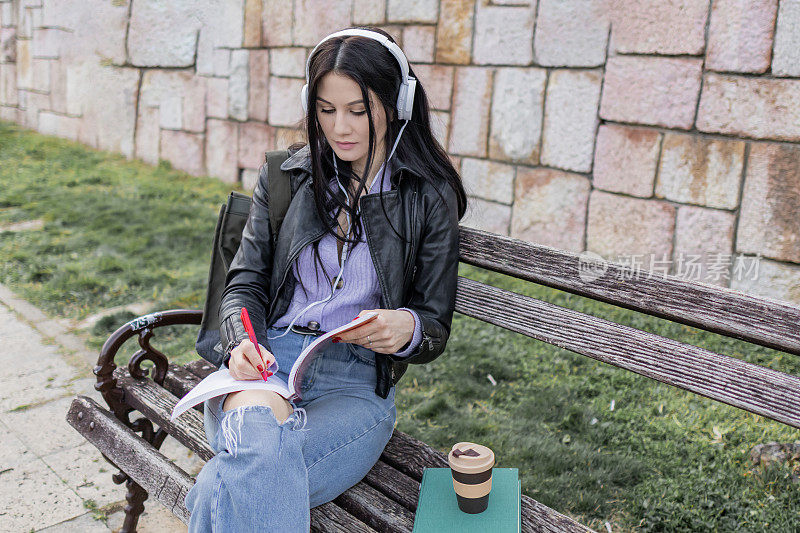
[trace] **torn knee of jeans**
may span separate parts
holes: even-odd
[[[292,430],[298,430],[309,431],[305,428],[307,421],[307,414],[305,409],[301,407],[295,407],[293,412],[288,416],[286,421],[292,420]]]
[[[255,411],[268,410],[277,423],[277,420],[271,407],[262,405],[243,405],[224,412],[220,428],[225,443],[225,447],[232,456],[236,457],[238,450],[238,446],[242,439],[242,429],[245,413],[249,411]],[[307,415],[305,409],[297,407],[286,419],[283,423],[278,423],[279,427],[287,427],[292,430],[306,430]]]

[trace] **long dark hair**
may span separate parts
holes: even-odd
[[[333,234],[337,240],[355,245],[361,238],[360,213],[356,211],[357,202],[351,206],[339,189],[331,190],[330,180],[334,173],[333,159],[336,155],[327,141],[317,118],[316,103],[318,84],[324,76],[331,72],[348,77],[360,87],[369,122],[369,140],[367,161],[362,176],[356,176],[349,162],[337,158],[338,175],[343,186],[349,189],[350,183],[356,182],[355,198],[359,198],[369,177],[376,140],[368,90],[373,90],[383,108],[387,122],[386,138],[377,141],[384,143],[384,158],[388,156],[404,122],[397,119],[396,102],[402,78],[401,69],[396,59],[385,46],[373,39],[360,36],[341,36],[329,39],[322,43],[310,59],[308,86],[308,112],[304,120],[310,152],[316,210],[328,233]],[[446,183],[456,192],[458,219],[462,218],[466,210],[467,197],[459,175],[445,150],[435,138],[431,129],[429,101],[422,85],[418,80],[414,98],[412,118],[405,127],[395,153],[407,166],[416,170],[424,180],[429,181],[444,200],[440,187]],[[349,213],[352,238],[341,237],[336,231],[338,207],[344,209]],[[382,29],[371,27],[360,28],[384,34],[390,41],[395,42],[391,35]],[[317,241],[314,245],[314,254],[321,267]],[[388,179],[384,168],[379,180]],[[417,77],[409,64],[409,75]],[[294,149],[304,146],[300,143],[290,147]],[[416,179],[415,175],[408,173],[409,179]],[[393,231],[402,239],[395,227]]]

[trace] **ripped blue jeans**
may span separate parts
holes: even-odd
[[[189,532],[245,532],[249,531],[286,532],[308,532],[310,528],[310,509],[332,500],[362,479],[376,462],[391,437],[396,417],[393,386],[385,400],[374,392],[376,384],[375,353],[358,345],[342,343],[332,345],[312,363],[303,379],[303,399],[293,404],[294,412],[280,425],[269,406],[244,406],[223,412],[224,395],[207,401],[204,406],[206,435],[216,455],[203,467],[184,502],[191,514]],[[279,366],[277,374],[285,380],[297,356],[316,337],[291,332],[268,342]],[[284,332],[286,328],[270,328],[267,336],[272,337]]]

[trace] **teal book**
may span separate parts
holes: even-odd
[[[452,475],[449,468],[424,468],[417,510],[414,522],[413,533],[467,533],[476,532],[485,533],[489,530],[493,533],[519,533],[521,529],[521,484],[518,474],[518,468],[494,468],[492,475],[492,489],[489,496],[487,509],[481,513],[473,514],[462,512],[458,507],[456,496],[453,486]]]

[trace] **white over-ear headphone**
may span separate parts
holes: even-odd
[[[329,35],[317,44],[309,55],[305,70],[306,83],[301,90],[301,101],[304,113],[308,114],[308,92],[309,70],[310,61],[319,46],[328,39],[341,36],[360,36],[373,39],[384,45],[396,59],[400,67],[402,75],[402,80],[396,104],[397,115],[399,120],[409,121],[412,115],[413,105],[417,81],[413,76],[409,76],[409,69],[407,59],[398,45],[392,42],[384,34],[368,30],[352,28],[339,31]]]

